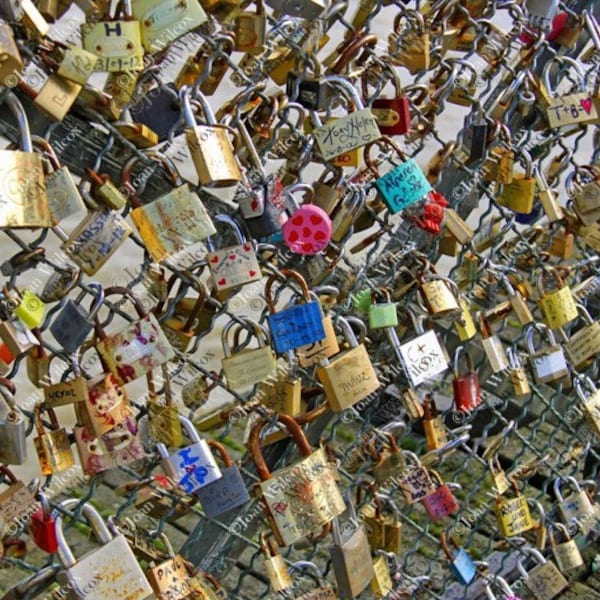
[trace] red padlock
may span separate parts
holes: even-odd
[[[384,135],[403,135],[407,133],[411,130],[411,116],[410,99],[404,93],[397,73],[393,67],[389,66],[384,69],[391,75],[395,90],[395,98],[383,98],[379,97],[374,100],[371,106],[371,110],[375,117],[380,131]],[[362,84],[366,86],[364,78]]]
[[[425,507],[429,516],[432,521],[438,521],[458,511],[460,507],[458,502],[448,484],[444,483],[440,476],[436,471],[430,470],[430,474],[432,479],[438,487],[430,494],[420,500]]]
[[[456,349],[454,360],[454,372],[453,387],[456,410],[460,412],[468,412],[474,409],[481,404],[481,393],[478,374],[473,369],[473,364],[470,354],[461,346]],[[464,352],[467,364],[468,371],[465,375],[461,376],[458,367],[461,353]]]
[[[38,497],[40,504],[31,516],[28,527],[29,533],[35,544],[41,549],[51,554],[55,553],[58,549],[58,544],[55,529],[55,520],[51,512],[49,501],[45,494],[39,492]]]

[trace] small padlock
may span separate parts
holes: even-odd
[[[455,319],[453,321],[454,326],[459,337],[462,342],[465,342],[471,339],[476,335],[477,331],[471,312],[468,300],[464,296],[460,296],[459,303],[461,310],[461,314]]]
[[[237,389],[246,388],[261,382],[275,374],[276,366],[275,357],[270,345],[266,343],[267,338],[261,326],[257,323],[247,318],[242,318],[244,325],[240,327],[238,322],[230,321],[223,329],[221,338],[223,350],[225,355],[222,360],[223,370],[227,379],[227,384],[230,389]],[[233,353],[228,338],[235,327],[236,331],[236,340],[242,330],[251,331],[258,340],[258,348],[245,348],[240,351],[234,347]]]
[[[430,67],[431,59],[430,47],[431,45],[429,32],[423,14],[416,10],[406,10],[398,13],[394,19],[393,30],[388,39],[388,53],[393,64],[405,66],[412,75]],[[407,21],[404,25],[403,19]]]
[[[369,503],[359,509],[359,516],[364,525],[369,544],[374,549],[384,549],[385,543],[385,520],[383,514],[381,500],[374,484],[363,479],[358,482],[356,490],[356,506],[360,507],[362,494],[361,493],[363,488],[369,491],[373,499],[373,504]]]
[[[549,185],[545,177],[538,165],[534,166],[534,175],[536,179],[538,194],[538,198],[547,217],[550,222],[556,222],[561,220],[565,217],[563,209],[558,200],[557,195],[553,189]]]
[[[34,329],[40,327],[44,320],[45,314],[45,305],[39,297],[30,290],[24,289],[21,293],[14,289],[12,290],[7,290],[7,295],[11,300],[14,299],[16,305],[13,312],[26,327],[30,329]]]
[[[69,355],[76,352],[86,339],[94,327],[93,321],[96,315],[102,306],[104,299],[104,295],[103,288],[97,283],[88,283],[87,285],[95,291],[95,298],[89,313],[82,308],[80,304],[86,294],[86,290],[80,294],[74,302],[68,298],[59,314],[56,315],[49,328],[52,334],[56,340]]]
[[[26,485],[14,475],[10,469],[4,465],[0,464],[0,474],[2,478],[8,481],[8,488],[0,493],[0,523],[6,527],[11,526],[15,526],[19,528],[28,521],[31,514],[32,507],[36,505],[36,500]],[[3,536],[5,530],[3,529],[0,536]]]
[[[404,451],[405,460],[408,468],[398,474],[398,484],[408,504],[412,504],[421,500],[431,493],[436,491],[436,487],[430,476],[429,472],[414,453],[408,451]]]
[[[430,471],[431,478],[437,486],[434,490],[421,499],[421,502],[424,506],[431,520],[436,521],[442,520],[446,517],[456,512],[460,509],[460,505],[455,497],[449,484],[444,483],[440,475],[435,471]],[[451,484],[455,486],[458,484]]]
[[[374,576],[371,582],[371,590],[375,598],[387,598],[394,587],[391,576],[389,565],[386,556],[382,554],[378,554],[372,561],[373,564]]]
[[[293,582],[283,558],[279,552],[274,538],[263,531],[260,538],[261,549],[264,557],[264,565],[270,584],[272,591],[276,593],[289,589],[293,586]]]
[[[560,571],[564,574],[584,566],[584,561],[576,542],[571,536],[567,527],[561,523],[552,523],[549,528],[549,536],[551,545],[552,553]],[[560,544],[556,541],[555,530],[560,531],[564,539]]]
[[[81,405],[77,404],[76,407],[81,409],[79,413],[81,419],[88,432],[100,436],[107,433],[124,422],[132,415],[132,411],[127,394],[124,387],[120,385],[112,374],[103,373],[88,381],[88,393],[85,402]]]
[[[470,353],[461,346],[456,349],[454,359],[454,378],[452,383],[453,387],[455,405],[458,412],[468,412],[476,408],[481,404],[482,400],[478,373],[473,369],[473,365]],[[460,355],[464,353],[467,365],[467,373],[461,376],[459,373],[459,367]]]
[[[18,320],[12,321],[4,321],[0,322],[0,336],[6,347],[11,358],[6,362],[10,363],[16,357],[33,349],[39,342],[35,335]]]
[[[480,330],[482,338],[482,345],[487,358],[493,373],[498,373],[503,371],[508,368],[509,364],[507,355],[501,340],[493,331],[487,320],[481,312],[480,315]]]
[[[582,411],[590,428],[600,437],[600,392],[596,387],[591,378],[586,377],[583,381],[578,378],[574,378],[574,385],[578,396],[581,401],[581,405]],[[586,395],[582,383],[588,388],[590,395]]]
[[[508,478],[497,457],[493,457],[488,460],[488,465],[491,478],[496,491],[498,495],[502,495],[509,490],[510,486]]]
[[[377,120],[379,128],[382,134],[387,135],[403,135],[409,133],[411,129],[411,110],[410,99],[403,91],[401,82],[396,69],[384,61],[384,73],[389,74],[395,89],[395,96],[392,98],[378,96],[371,102],[371,111]],[[363,77],[363,89],[367,80]]]
[[[404,456],[393,435],[388,431],[384,431],[388,441],[389,449],[385,448],[376,456],[376,461],[371,468],[372,473],[376,483],[383,486],[391,477],[397,475],[398,471],[404,471],[407,467]],[[400,422],[403,428],[405,429],[404,423]],[[396,425],[394,422],[390,425]]]
[[[48,497],[40,491],[37,495],[40,504],[32,514],[28,524],[28,532],[35,544],[44,551],[50,554],[54,554],[58,549],[58,545],[55,528],[55,518],[53,517]]]
[[[443,419],[442,415],[438,412],[436,404],[432,394],[426,394],[423,404],[424,415],[423,416],[423,427],[426,439],[427,449],[430,451],[438,449],[448,443],[447,431]]]
[[[500,495],[496,496],[496,501],[494,509],[500,531],[503,536],[508,537],[515,536],[534,528],[535,525],[531,516],[527,499],[524,495],[521,494],[515,481],[511,479],[511,483],[515,498],[506,498]]]
[[[522,157],[525,163],[525,172],[513,174],[513,180],[509,183],[503,184],[501,192],[497,197],[497,202],[501,205],[521,214],[532,214],[536,192],[536,180],[534,176],[533,166],[533,162],[529,153],[522,149],[517,156]]]
[[[166,365],[162,365],[162,380],[164,391],[164,400],[161,404],[157,393],[152,370],[147,374],[148,388],[149,392],[147,405],[148,415],[148,430],[150,435],[154,441],[163,443],[168,446],[173,447],[180,447],[183,443],[183,436],[178,408],[173,399],[172,394],[170,377]]]
[[[286,92],[291,101],[299,104],[309,110],[319,111],[324,110],[328,100],[327,86],[324,80],[321,76],[321,71],[320,62],[312,55],[307,55],[306,61],[297,62],[294,70],[288,72],[286,86]],[[309,69],[312,70],[312,76],[308,74]],[[301,72],[298,68],[303,66]]]
[[[525,369],[521,363],[517,351],[510,348],[507,349],[507,354],[509,362],[509,373],[515,396],[519,397],[529,395],[531,394],[531,389]]]
[[[180,416],[181,424],[193,443],[188,446],[177,449],[174,454],[169,454],[166,446],[160,442],[155,446],[162,460],[162,464],[165,471],[179,487],[189,494],[221,478],[222,474],[206,440],[200,439],[197,431],[190,420]]]
[[[302,383],[300,378],[296,374],[296,359],[294,353],[289,351],[289,364],[286,368],[285,364],[278,364],[275,376],[268,377],[267,381],[262,383],[258,390],[257,395],[261,403],[278,413],[283,413],[294,417],[300,415],[302,411]]]
[[[527,343],[530,361],[535,380],[538,384],[559,381],[568,376],[569,370],[564,353],[563,348],[557,343],[551,330],[542,324],[533,324],[527,331]],[[538,351],[534,348],[534,334],[537,331],[543,334],[545,332],[550,344],[549,346]]]
[[[87,401],[89,396],[87,380],[81,374],[78,362],[74,356],[70,357],[71,366],[71,370],[74,376],[71,380],[62,380],[57,383],[53,383],[52,378],[52,370],[49,362],[49,377],[43,384],[44,400],[45,404],[50,408]]]
[[[447,278],[437,275],[431,264],[430,267],[432,273],[421,277],[418,298],[419,303],[433,318],[450,316],[462,312],[457,300],[460,296],[458,288],[455,283]]]
[[[75,462],[74,457],[65,427],[60,427],[57,417],[53,409],[45,406],[45,410],[50,417],[52,430],[45,431],[41,416],[43,405],[37,404],[34,411],[34,418],[38,437],[34,438],[34,443],[38,457],[42,474],[49,475],[65,470],[73,466]]]
[[[337,595],[333,587],[326,582],[323,574],[319,568],[314,563],[306,561],[297,561],[291,566],[290,571],[292,572],[305,570],[310,570],[314,575],[316,577],[318,588],[307,592],[297,597],[297,600],[337,600]]]
[[[524,579],[524,584],[530,592],[535,600],[552,600],[567,588],[568,582],[552,561],[547,561],[538,550],[526,548],[523,551],[528,555],[534,557],[537,564],[530,572],[526,571],[522,563],[522,559],[519,560],[517,566]]]
[[[502,274],[500,278],[501,281],[506,290],[511,307],[520,324],[524,326],[530,324],[533,320],[533,316],[527,304],[526,300],[520,292],[514,288],[508,277]]]
[[[474,579],[477,573],[477,568],[470,556],[465,549],[459,546],[455,539],[451,536],[450,540],[458,552],[453,554],[448,546],[446,533],[442,532],[440,539],[441,546],[446,556],[450,562],[450,570],[456,579],[463,585],[469,585]]]
[[[554,483],[553,489],[558,502],[558,509],[564,520],[569,525],[584,523],[594,516],[597,510],[587,492],[581,488],[578,481],[574,477],[569,476],[557,478]],[[566,482],[571,490],[571,494],[565,499],[562,493],[562,487]]]
[[[2,444],[0,444],[0,462],[7,464],[18,465],[25,464],[27,460],[26,432],[25,421],[18,411],[15,399],[16,388],[13,382],[3,377],[0,377],[0,393],[8,410],[4,414],[0,422],[0,433],[2,440]]]
[[[94,200],[108,208],[114,210],[121,210],[127,205],[127,198],[115,184],[111,180],[109,175],[105,173],[100,175],[90,168],[87,168],[86,172],[91,183],[91,190]]]
[[[372,329],[394,327],[398,326],[397,304],[392,302],[389,290],[385,289],[375,289],[372,293],[368,316],[369,320],[369,328]],[[384,302],[377,302],[378,297],[383,297]]]
[[[570,362],[575,368],[579,369],[587,363],[591,359],[596,357],[600,352],[600,323],[594,321],[585,306],[581,304],[577,304],[577,308],[582,317],[584,322],[584,326],[569,335],[568,339],[564,345],[565,350]]]

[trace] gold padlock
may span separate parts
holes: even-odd
[[[37,404],[34,411],[36,428],[39,437],[34,438],[34,442],[40,465],[42,474],[49,475],[65,470],[71,467],[75,464],[74,456],[70,445],[68,436],[64,427],[60,427],[57,417],[53,409],[49,407],[45,407],[45,412],[50,416],[52,427],[51,431],[45,431],[41,416],[43,408],[43,404]]]
[[[515,496],[514,498],[505,498],[499,495],[497,496],[494,511],[496,515],[501,534],[506,537],[518,535],[534,528],[534,523],[530,513],[527,498],[521,494],[515,481],[511,479],[511,483]]]
[[[550,329],[556,329],[566,325],[578,317],[578,310],[570,288],[566,285],[556,269],[549,269],[538,277],[537,285],[540,296],[538,305],[544,316],[544,320]],[[545,282],[545,274],[553,277],[556,285],[555,289],[547,293],[544,286]]]

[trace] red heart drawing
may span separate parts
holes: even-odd
[[[310,238],[312,235],[312,231],[310,228],[306,227],[304,227],[302,231],[302,234],[304,238]]]
[[[218,263],[219,261],[219,257],[215,255],[210,260],[211,263]]]
[[[244,244],[242,247],[244,251],[248,252],[249,250],[250,252],[251,246],[248,244]]]
[[[579,100],[582,107],[588,115],[591,114],[592,106],[592,101],[593,100],[590,98]]]
[[[257,210],[258,206],[258,201],[255,197],[251,202],[251,209],[254,213]]]
[[[296,225],[297,226],[301,226],[304,220],[302,215],[297,215],[291,219],[292,224]]]
[[[236,259],[236,255],[235,254],[231,254],[230,256],[229,254],[229,259],[233,261],[234,260]]]
[[[251,270],[250,269],[249,274],[252,278],[253,277],[257,274],[255,271]]]
[[[321,216],[313,214],[313,215],[310,216],[310,220],[314,225],[318,225],[322,223],[323,222],[323,218]]]
[[[294,242],[298,240],[299,238],[298,232],[296,230],[292,230],[289,235],[288,237],[288,241],[290,242]]]
[[[216,283],[220,286],[222,286],[226,284],[226,278],[223,278],[221,279]]]
[[[314,235],[315,240],[319,240],[318,241],[327,239],[327,236],[325,232],[321,230],[318,230]]]

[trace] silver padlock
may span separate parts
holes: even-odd
[[[571,476],[560,477],[555,480],[553,489],[558,502],[558,508],[563,518],[567,525],[575,524],[579,526],[586,523],[593,518],[597,511],[592,502],[588,493],[582,488],[577,480]],[[566,498],[562,495],[562,488],[566,483],[571,490],[571,494]]]
[[[84,598],[88,600],[148,600],[153,597],[153,591],[124,536],[121,534],[113,536],[99,513],[90,504],[84,503],[82,512],[102,546],[98,549],[93,550],[77,560],[73,554],[64,536],[62,514],[57,514],[55,527],[59,559],[64,568],[63,582],[66,578],[65,588],[73,590],[75,598]],[[78,499],[69,499],[60,504],[62,508],[74,508],[80,503]]]
[[[0,393],[6,405],[6,409],[0,420],[0,463],[15,465],[21,465],[26,463],[27,459],[25,419],[18,412],[14,396],[16,390],[14,384],[9,380],[2,377],[0,380]]]
[[[559,7],[559,0],[526,0],[525,6],[531,25],[544,30],[549,30],[552,26],[552,22],[555,16],[557,15]]]
[[[174,454],[169,454],[166,446],[161,442],[156,445],[157,450],[162,459],[162,465],[168,476],[172,478],[174,483],[180,487],[188,494],[219,479],[223,476],[206,440],[201,439],[192,422],[187,418],[180,416],[179,418],[183,428],[193,443],[188,446],[177,449]]]
[[[556,381],[561,379],[569,374],[569,370],[563,349],[556,341],[552,331],[544,325],[540,324],[536,324],[528,328],[527,335],[527,343],[531,365],[535,379],[538,384]],[[534,345],[534,335],[536,330],[541,333],[545,332],[550,344],[548,347],[536,352]]]
[[[84,343],[88,335],[94,327],[94,319],[103,304],[104,298],[104,293],[100,284],[96,283],[88,283],[89,287],[94,289],[96,293],[96,298],[89,313],[82,308],[80,303],[86,293],[85,291],[80,294],[75,301],[68,298],[60,313],[55,318],[50,326],[50,331],[56,340],[69,355],[76,352],[80,346]]]
[[[486,318],[480,312],[480,329],[482,337],[482,345],[493,373],[498,373],[506,370],[509,366],[509,361],[504,347],[501,340],[493,331]]]
[[[538,564],[530,571],[526,571],[522,563],[522,559],[518,562],[517,567],[524,579],[525,585],[536,600],[552,600],[568,587],[568,582],[553,562],[546,560],[538,550],[524,547],[521,551],[526,554],[533,556]]]
[[[583,566],[584,562],[583,558],[575,540],[571,538],[567,527],[560,523],[552,523],[549,528],[549,536],[553,555],[559,569],[564,573]],[[558,543],[556,539],[555,530],[561,531],[564,538],[562,542]]]

